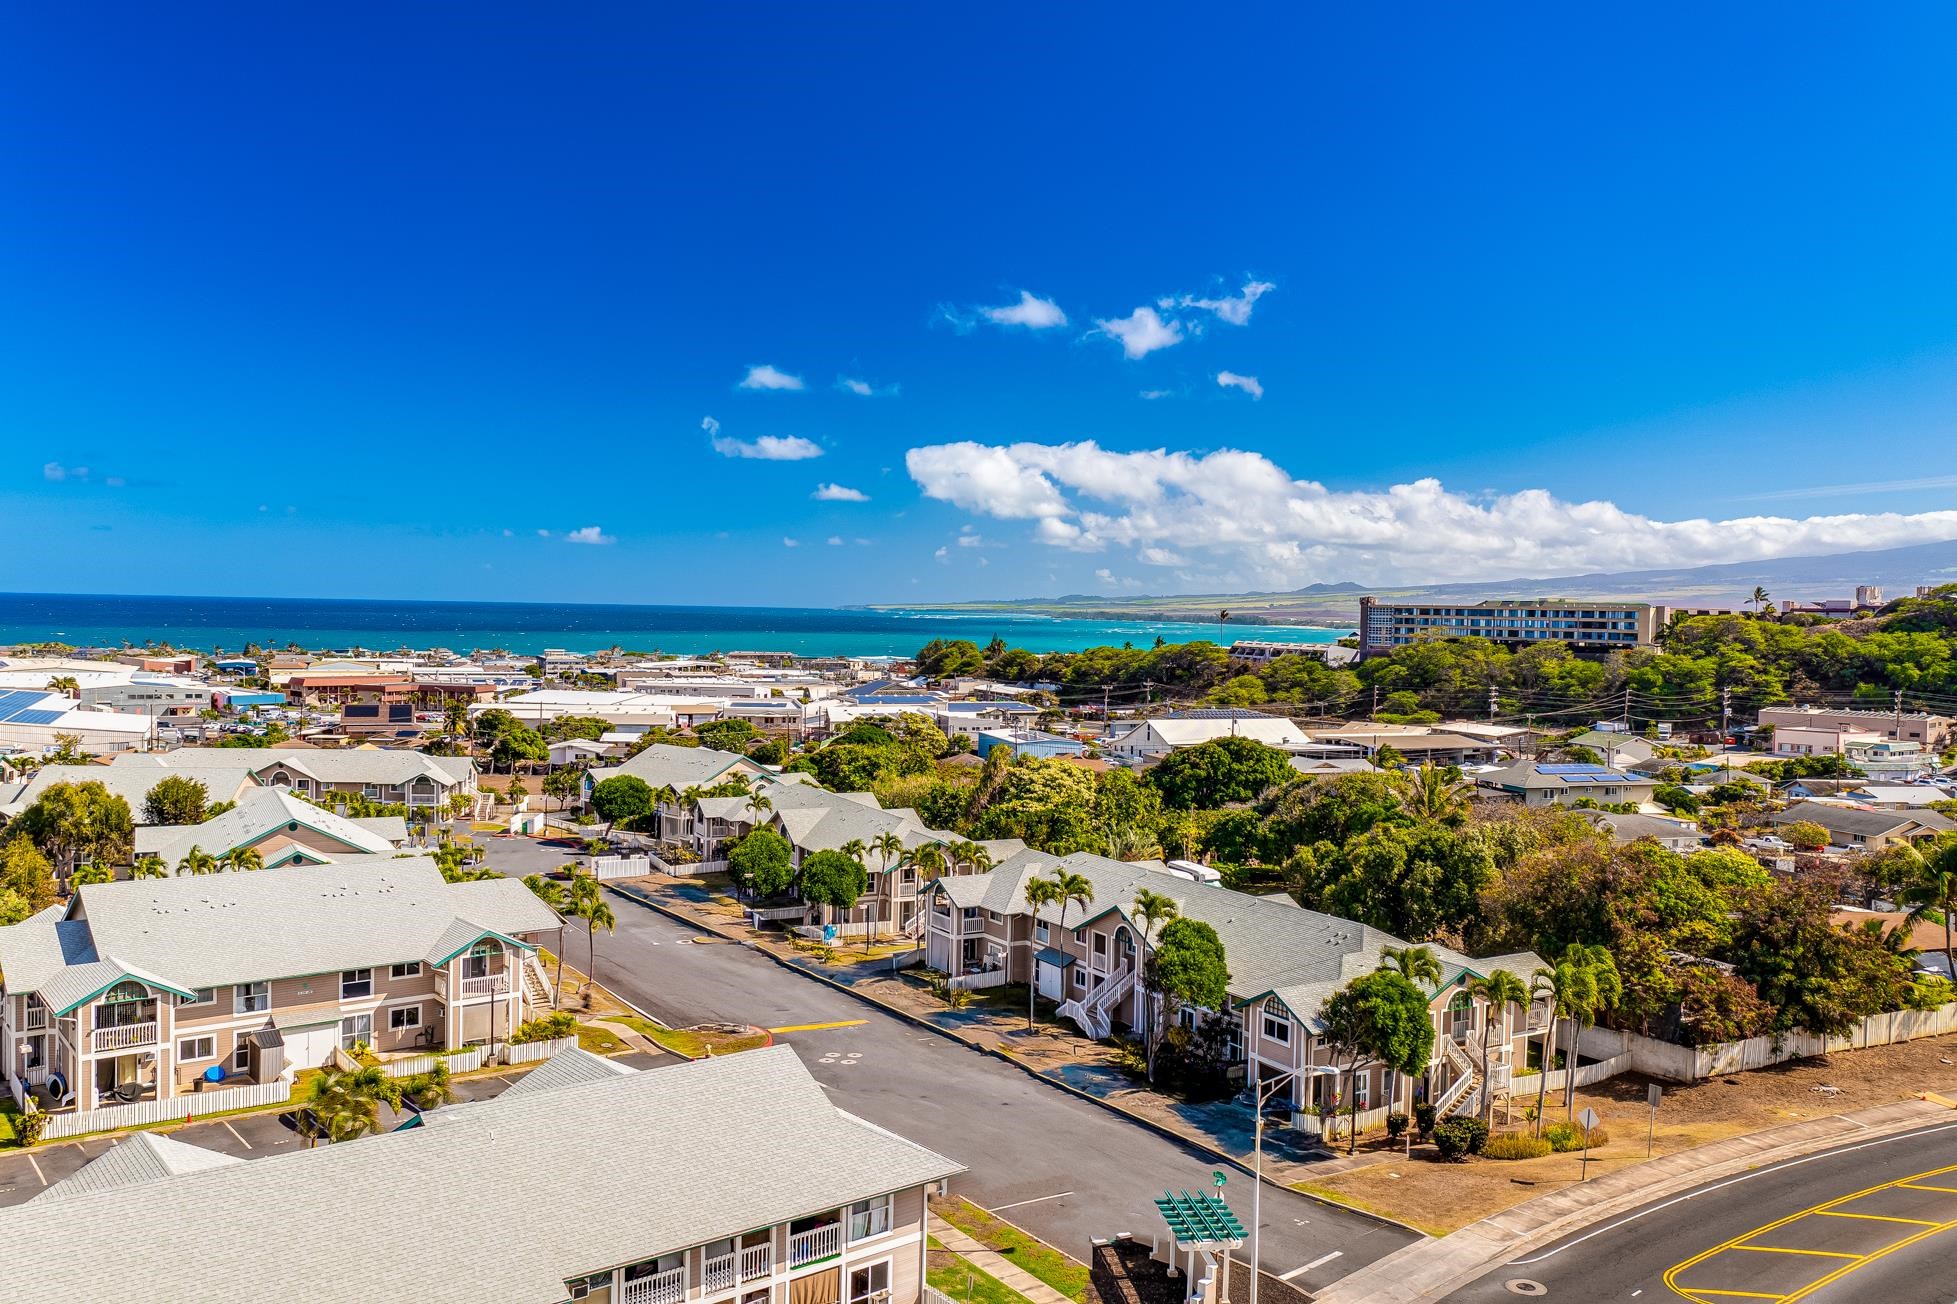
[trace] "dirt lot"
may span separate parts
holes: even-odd
[[[1929,1091],[1957,1098],[1957,1035],[1806,1060],[1685,1086],[1666,1082],[1653,1138],[1653,1152],[1661,1155],[1764,1128],[1895,1102]],[[1472,1160],[1460,1165],[1439,1162],[1432,1147],[1416,1145],[1411,1160],[1380,1150],[1378,1162],[1304,1185],[1306,1190],[1388,1215],[1439,1235],[1578,1179],[1581,1157],[1576,1152],[1523,1161]],[[1595,1108],[1611,1138],[1605,1146],[1591,1151],[1590,1176],[1634,1165],[1647,1157],[1646,1077],[1626,1075],[1578,1091],[1576,1109]],[[1523,1110],[1534,1102],[1517,1099],[1513,1127],[1528,1131]],[[1552,1094],[1546,1113],[1550,1123],[1564,1118],[1560,1100]],[[1495,1128],[1503,1131],[1503,1113],[1498,1106]],[[1816,1090],[1822,1086],[1839,1088],[1838,1095]]]

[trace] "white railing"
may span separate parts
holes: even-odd
[[[505,1049],[504,1058],[506,1063],[512,1065],[535,1062],[548,1059],[566,1050],[574,1048],[579,1044],[576,1035],[568,1035],[553,1040],[512,1044]]]
[[[42,1065],[25,1069],[22,1075],[25,1082],[31,1086],[44,1086],[48,1081],[50,1070],[48,1066]]]
[[[738,1284],[738,1254],[731,1251],[725,1254],[704,1260],[701,1281],[703,1292],[710,1294],[731,1290]]]
[[[400,1059],[383,1061],[381,1068],[387,1077],[407,1077],[432,1071],[437,1064],[447,1064],[451,1073],[469,1072],[481,1067],[486,1058],[485,1048],[479,1046],[447,1056],[429,1054]]]
[[[1292,1125],[1294,1129],[1307,1136],[1326,1136],[1324,1119],[1318,1113],[1301,1110],[1293,1112]],[[1387,1106],[1357,1111],[1357,1126],[1362,1129],[1382,1126],[1391,1111]],[[1354,1116],[1342,1109],[1330,1120],[1331,1134],[1336,1135],[1345,1131]]]
[[[789,920],[800,920],[806,916],[807,907],[803,905],[770,907],[751,907],[747,911],[751,924],[758,927],[763,922],[779,922]]]
[[[683,1266],[649,1276],[625,1282],[621,1296],[622,1304],[679,1304],[686,1296],[686,1274]]]
[[[745,1248],[740,1251],[739,1273],[741,1282],[745,1282],[769,1276],[773,1270],[773,1246],[772,1241]]]
[[[38,1004],[29,1006],[26,1012],[25,1021],[25,1031],[36,1031],[45,1030],[48,1025],[48,1011],[46,1007]]]
[[[508,981],[507,974],[496,974],[485,977],[461,979],[460,985],[461,997],[466,998],[502,994],[508,991]]]
[[[652,871],[652,863],[649,855],[629,856],[596,856],[589,862],[594,878],[605,880],[645,876]]]
[[[93,1035],[93,1046],[96,1053],[152,1045],[158,1041],[158,1025],[154,1022],[97,1028]]]
[[[50,1114],[43,1139],[56,1139],[81,1135],[92,1132],[142,1126],[183,1118],[187,1115],[205,1115],[286,1102],[290,1095],[290,1083],[282,1079],[268,1084],[210,1091],[93,1110]]]
[[[1089,1036],[1097,1040],[1107,1037],[1111,1030],[1110,1010],[1134,987],[1136,971],[1131,967],[1109,978],[1083,998],[1077,998],[1062,1004],[1058,1012],[1059,1016],[1074,1019]]]
[[[849,1240],[853,1242],[888,1233],[892,1224],[891,1211],[888,1206],[881,1206],[862,1213],[852,1213],[849,1219]]]
[[[791,1235],[789,1239],[789,1267],[793,1268],[823,1259],[839,1256],[841,1249],[842,1224],[838,1222]]]
[[[1456,1079],[1435,1103],[1436,1118],[1447,1118],[1453,1108],[1475,1085],[1475,1077],[1469,1074],[1465,1074]]]
[[[1004,968],[994,970],[977,972],[958,976],[948,979],[948,987],[953,990],[973,991],[1003,986],[1007,981],[1007,974]]]

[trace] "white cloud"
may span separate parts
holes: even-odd
[[[935,560],[941,563],[945,563],[948,559],[948,548],[941,546],[934,551],[933,556]]]
[[[514,531],[508,528],[504,528],[501,532],[502,537],[507,538],[513,537]]]
[[[711,436],[717,436],[721,428],[720,421],[709,415],[702,418],[701,427]]]
[[[869,501],[869,496],[859,490],[839,484],[838,483],[819,483],[811,497],[819,501],[827,501],[860,503]]]
[[[835,386],[843,392],[862,397],[874,397],[895,396],[901,391],[898,384],[892,383],[879,387],[861,378],[839,377]]]
[[[1164,300],[1161,306],[1199,309],[1211,313],[1218,319],[1229,324],[1241,326],[1249,324],[1255,302],[1266,293],[1276,288],[1272,283],[1252,280],[1246,283],[1238,295],[1212,299],[1185,295],[1174,301]]]
[[[1153,389],[1139,391],[1139,398],[1148,401],[1154,401],[1174,396],[1175,391],[1164,389]]]
[[[1254,399],[1262,399],[1264,391],[1257,377],[1242,375],[1226,370],[1217,373],[1215,379],[1218,386],[1238,389],[1248,394]]]
[[[973,527],[967,526],[963,532],[959,535],[956,541],[960,548],[977,548],[985,546],[986,541]]]
[[[1892,547],[1928,539],[1957,538],[1957,511],[1846,514],[1797,518],[1768,516],[1664,521],[1626,510],[1608,501],[1568,502],[1539,489],[1469,496],[1428,478],[1377,490],[1339,490],[1293,475],[1261,454],[1228,449],[1207,453],[1105,450],[1094,443],[988,445],[966,442],[913,448],[906,454],[906,467],[925,495],[992,518],[1031,521],[1036,542],[1076,551],[1127,549],[1143,564],[1174,565],[1174,557],[1251,584],[1291,587],[1318,580],[1414,583],[1649,569]]]
[[[800,391],[806,387],[801,377],[786,373],[771,365],[760,364],[750,366],[745,376],[738,384],[738,388],[752,390]]]
[[[568,532],[564,537],[566,542],[575,544],[596,545],[609,545],[616,542],[615,537],[605,534],[600,527],[595,525],[578,528]]]
[[[711,441],[712,448],[724,457],[776,461],[794,461],[811,459],[824,455],[819,445],[799,436],[761,436],[751,441],[745,441],[731,437],[715,435]]]
[[[835,536],[831,535],[826,541],[828,546],[837,547],[844,546],[845,540],[840,536]]]
[[[1152,306],[1141,306],[1125,318],[1097,319],[1096,324],[1100,331],[1119,341],[1128,359],[1139,359],[1151,352],[1173,346],[1183,341],[1185,337],[1182,327],[1173,319],[1165,321]]]
[[[781,545],[785,548],[796,548],[800,546],[800,542],[797,538],[783,536]]]
[[[982,308],[978,310],[983,318],[995,325],[1024,327],[1035,330],[1065,326],[1068,320],[1063,310],[1053,300],[1041,298],[1022,288],[1018,303],[998,307]]]
[[[44,479],[53,482],[64,481],[68,476],[68,469],[58,462],[49,461],[42,467]]]
[[[551,537],[551,531],[544,528],[540,528],[536,530],[537,537],[546,538]]]

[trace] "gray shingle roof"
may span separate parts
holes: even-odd
[[[668,785],[679,791],[692,786],[709,787],[735,769],[750,774],[759,768],[733,753],[707,748],[655,743],[615,767],[594,768],[589,774],[594,783],[619,775],[631,775],[640,778],[655,790]]]
[[[494,1099],[460,1109],[440,1126],[425,1127],[23,1205],[0,1212],[0,1234],[9,1246],[7,1292],[20,1299],[140,1299],[161,1304],[230,1304],[244,1280],[260,1293],[333,1299],[409,1296],[423,1304],[559,1304],[569,1279],[952,1176],[961,1165],[836,1109],[787,1046]],[[487,1196],[542,1173],[575,1197],[576,1217],[513,1217],[508,1201]],[[124,1238],[74,1232],[154,1224],[160,1210],[196,1210],[173,1224],[170,1249],[178,1271],[159,1272],[155,1256],[131,1253]],[[325,1210],[331,1210],[331,1234],[321,1234]]]
[[[159,1179],[242,1163],[241,1159],[154,1133],[140,1132],[127,1137],[67,1177],[32,1198],[30,1204],[62,1203],[90,1193],[144,1184]]]
[[[496,1098],[506,1100],[514,1097],[623,1076],[639,1071],[632,1067],[573,1046],[557,1054],[519,1079]],[[438,1111],[428,1117],[437,1120],[444,1118],[444,1112]]]
[[[1942,832],[1957,828],[1956,824],[1934,811],[1923,809],[1901,810],[1867,810],[1824,802],[1803,801],[1771,816],[1774,825],[1785,825],[1801,821],[1813,822],[1832,832],[1862,837],[1881,836],[1908,825],[1916,825],[1929,832]]]
[[[87,932],[89,950],[70,939],[67,951],[190,989],[421,960],[458,922],[512,936],[555,929],[559,919],[519,882],[500,878],[448,885],[428,857],[374,857],[339,863],[254,872],[84,885],[69,911]],[[0,929],[0,972],[10,993],[53,988],[65,993],[83,978],[53,963],[44,912],[20,925]]]
[[[135,843],[136,853],[157,855],[173,868],[193,846],[218,857],[296,823],[320,833],[354,853],[387,853],[395,847],[388,837],[302,799],[281,788],[263,788],[248,792],[235,807],[199,825],[146,827],[137,829]]]
[[[99,782],[113,795],[122,797],[128,804],[137,822],[142,824],[145,800],[151,789],[164,779],[177,775],[203,783],[212,802],[230,800],[245,786],[256,786],[256,781],[249,771],[236,767],[179,766],[162,773],[152,766],[102,765],[44,766],[32,776],[13,800],[0,804],[0,811],[24,809],[38,799],[47,788],[63,782]]]
[[[247,770],[256,774],[278,763],[323,783],[369,783],[391,786],[425,775],[448,787],[464,781],[475,767],[468,757],[431,757],[415,751],[384,748],[306,749],[185,747],[166,752],[120,755],[111,768],[146,767]]]

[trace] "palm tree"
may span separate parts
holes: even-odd
[[[1060,902],[1057,882],[1034,876],[1029,878],[1024,888],[1024,898],[1036,923],[1040,909]],[[1035,1028],[1038,973],[1038,961],[1035,955],[1028,977],[1029,995],[1028,1033],[1032,1032]]]
[[[571,913],[571,902],[570,895],[565,886],[539,874],[531,874],[522,879],[523,884],[549,908],[561,918]],[[562,934],[560,930],[553,998],[555,1001],[555,991],[561,991],[563,960]]]
[[[248,847],[234,849],[224,858],[227,868],[233,872],[248,872],[260,870],[264,867],[263,857],[256,849]]]
[[[1145,949],[1152,946],[1157,930],[1179,916],[1179,906],[1172,897],[1140,887],[1128,912],[1131,918],[1140,928]],[[1153,1071],[1158,1039],[1156,1035],[1157,1005],[1155,993],[1144,984],[1145,1018],[1145,1049],[1149,1080],[1153,1081]],[[1141,973],[1147,973],[1145,965]]]
[[[1442,966],[1430,947],[1423,945],[1411,945],[1403,947],[1383,947],[1377,969],[1393,969],[1415,986],[1427,990],[1437,990],[1443,976]]]
[[[218,863],[216,858],[194,844],[179,861],[176,871],[178,875],[198,875],[216,872]]]
[[[77,886],[113,882],[116,876],[113,867],[100,861],[94,861],[77,868],[71,876],[71,882]]]
[[[601,928],[608,932],[614,932],[617,921],[611,908],[603,896],[595,892],[583,900],[577,913],[587,927],[588,943],[587,983],[585,990],[585,1004],[588,1009],[592,1003],[592,991],[596,987],[595,966],[595,933]]]
[[[1574,1082],[1578,1035],[1581,1028],[1591,1026],[1599,1013],[1615,1006],[1622,994],[1622,985],[1611,953],[1602,945],[1571,944],[1557,961],[1551,975],[1554,1014],[1568,1024],[1570,1031],[1565,1057],[1566,1116],[1574,1117]]]
[[[52,678],[47,682],[45,691],[62,693],[71,696],[78,697],[80,692],[78,681],[74,676],[57,676]]]
[[[839,849],[842,854],[860,862],[866,858],[868,848],[864,840],[859,838],[846,841]]]
[[[903,858],[905,850],[903,840],[896,832],[885,830],[870,841],[868,849],[879,857],[881,871],[887,873],[893,865]]]
[[[1535,1135],[1540,1136],[1543,1124],[1547,1079],[1553,1055],[1553,1041],[1556,1029],[1554,1012],[1556,992],[1555,971],[1548,967],[1539,967],[1531,975],[1528,993],[1529,1004],[1532,1009],[1538,1001],[1546,999],[1551,1002],[1551,1016],[1545,1023],[1538,1073],[1538,1102],[1536,1107]]]
[[[1945,841],[1922,860],[1921,866],[1904,885],[1897,898],[1899,904],[1908,907],[1907,921],[1911,924],[1940,917],[1944,931],[1944,949],[1948,977],[1957,982],[1957,945],[1953,938],[1953,912],[1957,912],[1957,840]]]
[[[1229,609],[1221,609],[1218,614],[1219,623],[1227,623],[1230,617],[1231,613]]]
[[[773,809],[773,803],[767,796],[759,792],[753,792],[747,797],[746,808],[753,818],[752,822],[758,824],[763,813]]]
[[[1489,1070],[1492,1034],[1510,1006],[1528,1006],[1529,994],[1519,978],[1509,971],[1497,969],[1484,977],[1470,979],[1466,989],[1487,1006],[1481,1040],[1482,1116],[1484,1124],[1492,1124],[1493,1093]]]
[[[1435,823],[1456,824],[1468,814],[1470,785],[1463,780],[1450,776],[1448,770],[1429,762],[1410,772],[1404,771],[1403,800],[1408,810],[1418,818]]]
[[[1748,601],[1755,608],[1756,616],[1760,614],[1761,608],[1767,603],[1769,596],[1768,592],[1761,586],[1756,586]]]
[[[951,866],[945,848],[936,843],[925,843],[906,852],[903,859],[917,872],[922,883],[946,876]]]
[[[337,1070],[323,1069],[313,1084],[310,1108],[319,1121],[320,1130],[331,1142],[341,1142],[380,1131],[379,1103],[385,1080],[380,1069]]]
[[[131,870],[131,880],[163,878],[167,876],[167,868],[162,858],[152,854],[146,854],[136,858]]]
[[[1071,903],[1078,901],[1084,909],[1094,900],[1092,883],[1085,876],[1065,870],[1056,866],[1053,879],[1057,889],[1056,901],[1060,906],[1060,926],[1064,932],[1067,907]]]

